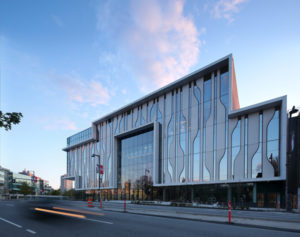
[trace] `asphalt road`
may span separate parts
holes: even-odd
[[[84,216],[84,218],[70,217],[66,216],[45,214],[37,216],[33,214],[25,212],[20,206],[21,201],[0,201],[0,237],[13,236],[52,236],[56,237],[63,236],[103,236],[107,237],[112,236],[128,236],[132,237],[136,236],[141,237],[153,236],[157,237],[161,236],[165,237],[170,236],[184,236],[188,237],[193,236],[253,236],[257,237],[261,236],[266,237],[266,236],[279,237],[299,236],[299,233],[286,232],[256,228],[252,228],[225,224],[218,224],[194,221],[139,215],[101,210],[96,208],[91,208],[85,207],[74,202],[63,202],[56,205],[59,211],[63,211],[67,209],[73,209],[72,213],[76,213]]]

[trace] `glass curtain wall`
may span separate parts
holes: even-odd
[[[268,160],[271,164],[274,170],[274,176],[279,176],[279,160],[280,162],[279,155],[279,133],[280,129],[279,114],[279,110],[276,110],[272,119],[268,125],[267,132],[267,156]]]
[[[228,140],[228,118],[229,90],[229,74],[227,70],[226,68],[226,70],[222,70],[220,77],[220,100],[223,105],[225,108],[225,152],[221,160],[220,159],[219,178],[221,180],[226,180],[227,178],[227,160],[228,152],[227,154]]]
[[[153,181],[152,177],[153,169],[153,131],[149,131],[144,133],[134,136],[127,138],[122,139],[120,142],[120,152],[119,163],[121,183],[121,191],[124,196],[124,193],[127,200],[148,200],[152,199],[152,187]]]

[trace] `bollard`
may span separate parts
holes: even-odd
[[[93,207],[92,200],[90,197],[88,200],[88,207]]]
[[[228,204],[228,222],[230,225],[231,221],[231,201],[229,201]]]
[[[102,197],[100,200],[100,208],[102,208]]]
[[[126,212],[126,199],[124,199],[124,212]]]
[[[280,200],[279,200],[277,205],[277,209],[280,210]]]

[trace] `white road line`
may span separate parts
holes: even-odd
[[[36,232],[30,229],[26,229],[26,231],[32,234],[36,234]]]
[[[87,218],[82,220],[85,220],[97,222],[103,223],[106,224],[114,224],[111,222],[102,221],[93,219],[92,219]]]
[[[0,217],[0,221],[1,220],[5,222],[15,226],[19,228],[22,228],[22,226],[17,224],[5,219]]]
[[[4,205],[14,207],[14,204],[6,204]]]

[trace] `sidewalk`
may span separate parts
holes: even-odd
[[[183,219],[197,221],[211,222],[216,223],[228,224],[228,215],[220,214],[208,214],[192,213],[188,213],[183,210],[177,211],[179,210],[152,210],[132,208],[132,204],[131,207],[126,207],[126,213],[136,214],[141,215],[148,215],[153,216],[170,218]],[[235,217],[233,211],[232,213],[231,224],[234,225],[246,226],[259,228],[263,228],[277,230],[295,232],[300,232],[300,214],[295,214],[297,218],[294,220],[270,220],[266,218],[256,217]],[[107,202],[103,202],[103,206],[102,210],[109,211],[120,212],[124,212],[123,205],[121,205],[118,207],[110,207],[104,204],[108,204]],[[99,202],[95,202],[94,205],[95,207],[99,208]],[[124,202],[117,202],[120,204],[124,204]],[[284,213],[281,214],[284,215]]]

